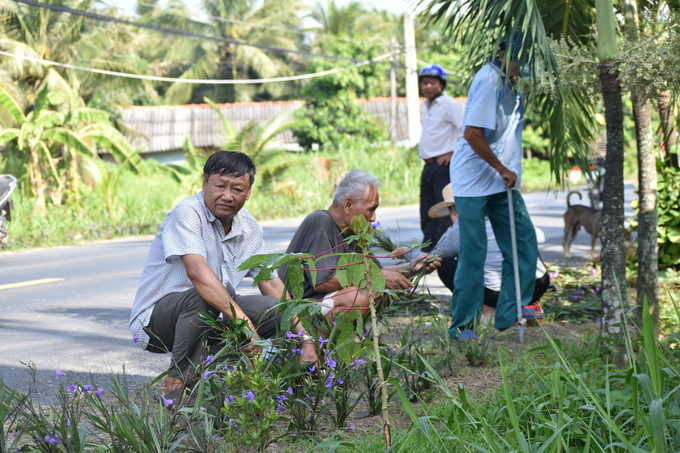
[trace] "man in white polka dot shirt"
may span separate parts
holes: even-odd
[[[275,310],[267,311],[276,304],[283,293],[284,285],[274,272],[270,281],[260,281],[258,287],[263,296],[240,296],[234,291],[243,278],[256,276],[260,270],[238,271],[239,265],[254,255],[266,253],[262,228],[243,207],[250,196],[256,169],[251,159],[243,153],[220,151],[210,156],[205,165],[203,177],[203,191],[181,201],[168,215],[159,230],[149,252],[131,313],[130,328],[134,340],[148,351],[161,353],[172,352],[172,361],[169,374],[165,380],[165,395],[168,399],[179,398],[196,365],[202,363],[207,355],[206,343],[214,342],[202,316],[210,312],[216,318],[221,312],[226,319],[236,318],[247,321],[250,329],[260,337],[270,338],[276,336],[281,321]],[[315,362],[317,358],[313,342],[308,339],[302,343],[303,361]],[[246,352],[261,353],[260,338],[254,337]],[[303,327],[294,321],[294,332],[298,333]]]

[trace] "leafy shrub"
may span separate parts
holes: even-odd
[[[299,119],[304,120],[306,124],[293,131],[300,144],[305,150],[317,146],[322,150],[339,151],[357,139],[371,143],[382,143],[387,137],[385,125],[378,122],[376,118],[366,112],[356,101],[356,97],[371,97],[377,94],[384,79],[384,74],[387,67],[385,63],[350,68],[343,71],[313,80],[303,88],[303,97],[311,102],[296,112]],[[324,50],[332,54],[364,60],[376,57],[381,50],[379,45],[371,44],[364,40],[349,41],[329,40],[324,43]],[[317,59],[310,62],[309,71],[316,72],[334,68],[337,63],[326,60]]]
[[[658,253],[660,269],[672,268],[680,271],[680,170],[673,167],[665,167],[659,162],[657,166],[658,178]],[[637,215],[639,211],[639,199],[635,199],[631,204]],[[632,230],[637,232],[638,222],[634,218],[630,220]],[[632,254],[630,261],[633,266],[636,262],[637,254]]]
[[[295,129],[294,133],[300,146],[308,150],[316,146],[325,151],[340,151],[350,145],[352,141],[359,140],[371,143],[383,143],[387,138],[386,127],[373,116],[367,112],[358,103],[353,95],[346,91],[342,91],[332,98],[325,98],[315,99],[296,112],[296,116],[304,121],[304,125]]]

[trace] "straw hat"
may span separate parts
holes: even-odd
[[[451,183],[447,184],[442,191],[444,201],[436,204],[429,209],[428,214],[429,218],[439,218],[446,217],[450,215],[448,208],[455,205]]]

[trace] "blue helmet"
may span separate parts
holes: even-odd
[[[447,82],[447,78],[446,74],[444,70],[441,66],[435,64],[431,64],[426,66],[422,68],[419,74],[419,81],[423,77],[436,77],[441,81],[443,86],[441,90],[445,89]]]

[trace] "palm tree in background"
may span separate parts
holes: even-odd
[[[109,23],[102,23],[89,18],[30,6],[6,0],[0,0],[0,49],[15,54],[86,67],[140,74],[145,74],[137,65],[134,29]],[[41,85],[48,84],[55,90],[71,93],[69,85],[75,74],[70,70],[0,55],[0,83],[4,80],[16,81],[14,88],[29,105],[33,102]],[[81,84],[81,95],[87,102],[98,92],[125,92],[130,88],[138,87],[153,97],[155,90],[150,82],[104,76],[96,74],[81,72],[77,76]],[[85,10],[93,10],[96,0],[47,0],[52,4]],[[104,14],[116,15],[115,9],[105,9]]]
[[[146,14],[145,20],[175,28],[292,50],[297,49],[302,41],[302,35],[295,32],[300,29],[301,21],[297,13],[305,6],[298,0],[264,0],[261,4],[252,0],[202,0],[201,5],[208,15],[205,23],[192,18],[192,12],[175,4],[172,10],[163,10],[139,4],[138,9]],[[222,77],[234,79],[275,77],[292,73],[290,66],[296,59],[292,54],[286,55],[249,46],[226,44],[190,38],[183,38],[167,48],[162,58],[169,66],[180,64],[181,78],[209,79]],[[195,86],[187,84],[173,83],[165,94],[165,104],[183,104],[191,100]],[[230,93],[214,93],[214,97],[222,101],[225,96],[231,101],[249,101],[261,88],[241,85],[226,88]],[[276,87],[269,85],[264,90],[276,91]]]

